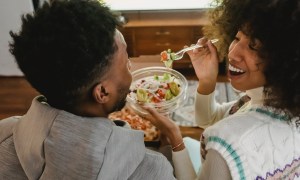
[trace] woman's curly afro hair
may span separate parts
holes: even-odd
[[[290,112],[294,116],[300,116],[300,0],[217,0],[216,3],[218,6],[211,14],[212,22],[211,26],[204,29],[207,36],[216,36],[222,39],[222,47],[223,54],[227,54],[229,45],[233,39],[238,30],[242,30],[246,34],[253,40],[256,39],[260,40],[263,46],[259,51],[259,55],[265,59],[266,68],[264,73],[267,81],[264,90],[266,95],[265,104],[276,108]]]

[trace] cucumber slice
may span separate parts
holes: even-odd
[[[176,58],[176,57],[175,53],[171,53],[170,55],[170,59],[173,60],[177,59]]]
[[[171,91],[172,90],[168,89],[165,94],[165,99],[168,100],[172,99],[174,96]]]
[[[174,96],[176,96],[180,93],[180,89],[177,84],[178,83],[173,82],[169,82],[171,83],[168,83],[171,91]]]
[[[143,89],[137,89],[137,97],[138,101],[143,102],[147,102],[149,98],[148,99],[147,91]]]

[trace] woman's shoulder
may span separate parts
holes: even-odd
[[[262,124],[270,126],[273,126],[273,124],[276,124],[280,126],[289,126],[291,121],[291,119],[289,115],[284,112],[271,107],[261,106],[263,105],[256,105],[258,106],[253,106],[245,111],[243,112],[234,114],[227,117],[207,129],[207,131],[222,131],[222,133],[224,133],[223,131],[230,131],[235,132],[234,134],[238,133],[239,131],[244,132],[252,128],[257,128],[258,126],[262,126]]]
[[[276,164],[284,165],[288,162],[292,161],[294,154],[293,154],[299,145],[300,134],[296,127],[296,123],[299,118],[290,119],[288,115],[281,111],[267,107],[260,106],[255,107],[251,107],[248,111],[230,116],[204,131],[204,137],[206,145],[206,149],[213,149],[220,153],[226,160],[230,169],[236,169],[237,172],[242,172],[246,178],[252,174],[256,175],[262,171],[267,172],[266,168],[272,166],[264,164],[263,158],[273,159]],[[254,167],[264,167],[263,170]],[[249,169],[249,164],[252,168]],[[288,157],[286,159],[281,157]]]
[[[236,134],[239,132],[245,132],[245,130],[249,129],[254,126],[259,126],[259,124],[263,123],[260,118],[257,117],[255,112],[252,112],[248,111],[242,113],[231,115],[221,120],[215,124],[209,127],[205,130],[205,133],[216,133],[227,134],[227,133],[231,134],[231,132],[235,132],[233,133]]]
[[[297,120],[300,122],[299,118],[289,119],[289,116],[283,112],[278,111],[274,109],[260,106],[261,107],[253,107],[246,112],[235,114],[228,117],[224,119],[212,126],[206,129],[203,134],[206,140],[206,143],[213,148],[213,147],[217,147],[220,145],[228,146],[245,149],[251,148],[254,143],[257,147],[260,146],[265,146],[267,142],[271,142],[275,139],[281,139],[281,137],[289,137],[294,131],[294,135],[300,138],[300,134],[297,129],[300,129],[297,125]]]

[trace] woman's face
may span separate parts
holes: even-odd
[[[257,39],[253,43],[243,32],[239,31],[238,32],[229,47],[229,52],[228,56],[229,60],[228,75],[232,85],[236,90],[244,91],[260,87],[265,85],[265,76],[263,72],[264,66],[263,60],[258,56],[257,50],[261,47],[260,43]]]

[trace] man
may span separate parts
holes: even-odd
[[[12,33],[11,51],[24,74],[33,87],[37,89],[42,95],[34,99],[30,108],[24,116],[8,118],[0,121],[0,179],[137,179],[174,179],[172,167],[165,157],[160,154],[145,149],[143,138],[143,132],[132,130],[117,126],[111,121],[107,119],[108,114],[123,107],[132,79],[129,69],[128,55],[126,51],[126,44],[120,32],[116,30],[117,22],[115,18],[108,8],[96,1],[72,0],[74,1],[55,1],[50,5],[46,4],[33,15],[26,15],[23,19],[22,30],[18,33]]]

